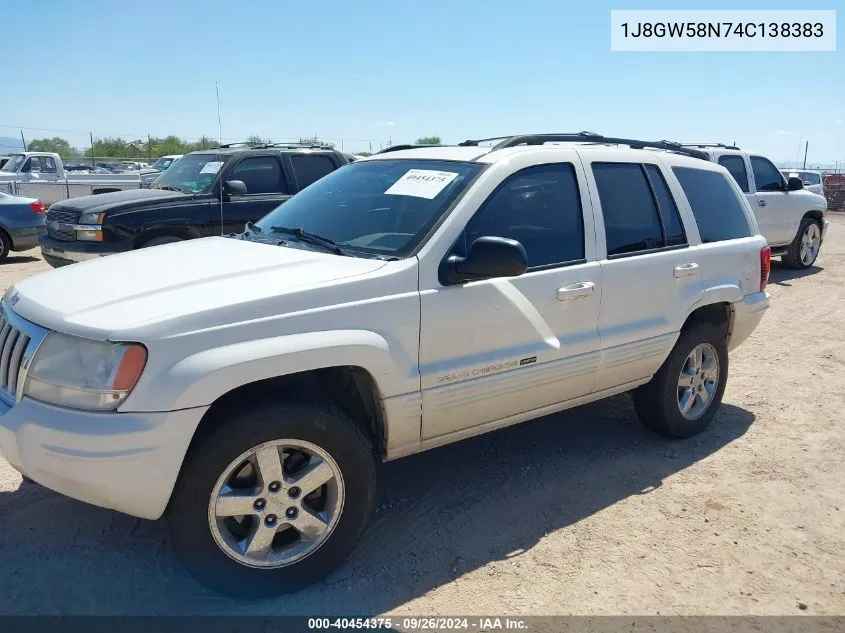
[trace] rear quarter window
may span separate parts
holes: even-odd
[[[741,201],[727,179],[729,176],[719,172],[685,167],[672,167],[673,172],[677,178],[689,202],[698,227],[702,242],[707,243],[748,237],[752,234]]]

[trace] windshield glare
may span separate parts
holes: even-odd
[[[402,257],[412,252],[430,230],[481,170],[482,164],[452,161],[395,159],[358,162],[345,166],[315,182],[272,211],[256,224],[262,233],[272,232],[272,227],[298,228],[334,241],[345,248],[370,253]]]
[[[150,186],[158,189],[171,187],[186,193],[203,193],[209,190],[222,166],[230,157],[225,155],[217,154],[195,154],[185,156],[174,163],[171,167],[161,173]]]
[[[20,167],[25,159],[25,155],[21,154],[12,154],[7,163],[3,166],[2,171],[11,172],[17,172]]]

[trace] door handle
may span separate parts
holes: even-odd
[[[763,207],[767,206],[767,202],[766,201],[761,199],[762,200],[758,200],[758,206]]]
[[[696,275],[699,267],[698,263],[687,263],[675,267],[673,273],[675,278],[681,278],[690,277]]]
[[[589,297],[594,294],[595,286],[594,282],[578,282],[558,288],[556,292],[556,298],[560,301],[565,301]]]

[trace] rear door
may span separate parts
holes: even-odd
[[[786,187],[786,180],[783,175],[770,160],[762,156],[750,155],[750,160],[756,194],[756,206],[753,206],[758,224],[763,235],[771,245],[783,245],[791,242],[797,230],[795,219],[802,214],[797,213]]]
[[[290,190],[278,156],[270,154],[244,157],[233,166],[225,180],[241,180],[246,186],[246,195],[230,195],[224,198],[222,214],[223,233],[242,232],[246,223],[257,221],[290,196]]]
[[[599,319],[601,351],[594,390],[600,392],[651,376],[659,367],[671,348],[684,319],[701,295],[701,256],[697,247],[690,244],[681,221],[678,208],[658,160],[642,162],[633,158],[626,162],[619,162],[619,154],[598,152],[581,153],[586,162],[594,208],[598,209],[596,224],[596,234],[601,261],[603,291]]]

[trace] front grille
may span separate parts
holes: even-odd
[[[29,369],[29,365],[36,350],[47,335],[48,331],[25,320],[13,313],[6,305],[5,300],[0,308],[0,398],[11,404],[17,402]]]
[[[25,351],[30,342],[30,337],[25,333],[15,328],[6,320],[5,315],[0,315],[0,363],[0,391],[7,400],[13,401],[17,400],[17,389],[22,360]]]
[[[55,239],[65,241],[73,241],[75,238],[75,231],[71,226],[77,223],[79,216],[79,212],[68,210],[56,210],[50,209],[46,216],[47,228],[47,232],[49,236]]]

